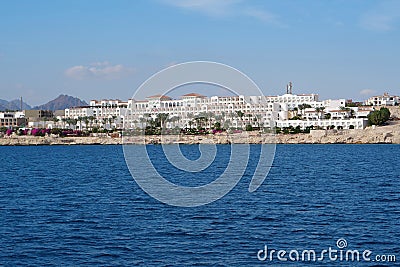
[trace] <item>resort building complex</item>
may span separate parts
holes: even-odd
[[[16,112],[0,112],[0,127],[30,127],[84,129],[102,128],[109,129],[129,129],[133,130],[144,129],[158,119],[162,121],[162,127],[170,129],[200,127],[211,129],[217,124],[224,129],[243,129],[247,128],[264,129],[280,128],[317,129],[364,129],[368,123],[368,115],[380,105],[399,105],[399,96],[392,96],[386,93],[382,96],[374,96],[363,102],[353,102],[340,99],[319,100],[318,94],[293,94],[291,82],[286,86],[286,94],[274,96],[249,96],[243,95],[233,96],[206,96],[196,93],[189,93],[175,99],[166,95],[153,95],[141,100],[131,99],[124,101],[116,99],[102,100],[91,100],[89,105],[69,108],[59,111],[28,110]]]
[[[183,95],[177,99],[164,95],[154,95],[142,100],[131,99],[127,101],[115,100],[91,100],[89,106],[69,108],[65,110],[65,117],[78,119],[83,117],[91,119],[90,125],[100,125],[107,128],[117,128],[132,129],[145,128],[150,120],[154,120],[162,113],[165,121],[164,128],[189,128],[198,126],[200,117],[206,122],[205,126],[209,128],[217,122],[225,129],[234,128],[244,128],[249,125],[256,128],[293,127],[308,128],[317,128],[362,129],[367,126],[367,115],[375,109],[371,106],[346,107],[346,99],[330,99],[320,101],[318,94],[293,94],[290,83],[287,88],[286,94],[275,96],[213,96],[209,97],[195,93],[191,93]],[[88,126],[81,122],[82,127]]]

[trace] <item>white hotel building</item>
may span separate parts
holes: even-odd
[[[143,120],[151,117],[155,119],[158,113],[168,113],[173,122],[167,123],[167,127],[177,126],[182,127],[189,127],[192,120],[197,116],[204,116],[212,118],[219,118],[219,120],[229,124],[230,127],[241,127],[247,124],[251,124],[255,126],[274,127],[274,121],[279,119],[286,120],[288,115],[287,104],[267,101],[265,97],[259,96],[228,96],[224,97],[218,96],[207,97],[196,93],[191,93],[182,96],[180,99],[173,99],[164,95],[157,95],[148,97],[144,100],[137,101],[133,99],[128,100],[128,108],[129,112],[125,121],[125,127],[133,129],[139,126]],[[241,111],[245,115],[241,118],[237,116],[237,111]]]
[[[95,100],[91,100],[89,106],[84,106],[76,107],[65,109],[65,118],[77,119],[80,118],[93,118],[93,121],[90,122],[91,125],[104,126],[107,128],[111,128],[113,127],[118,128],[122,128],[123,126],[124,117],[127,111],[128,103],[120,100],[114,100],[101,100],[99,101]],[[86,124],[85,127],[89,127]]]
[[[345,107],[345,99],[319,101],[317,94],[305,94],[297,95],[289,93],[278,96],[214,96],[208,97],[195,93],[191,93],[182,96],[178,99],[173,99],[169,96],[161,95],[150,96],[143,100],[130,99],[126,102],[119,100],[91,100],[89,106],[65,109],[65,118],[95,117],[95,125],[101,125],[107,128],[114,127],[118,128],[133,129],[145,127],[147,120],[156,118],[158,114],[163,113],[168,114],[168,120],[165,127],[171,128],[178,127],[183,128],[192,126],[195,118],[199,116],[208,118],[210,126],[218,120],[224,128],[242,128],[249,123],[254,127],[266,127],[264,128],[299,126],[304,129],[309,126],[327,128],[333,125],[345,129],[353,128],[362,129],[366,127],[368,111],[363,109],[353,108],[353,113],[340,107]],[[289,120],[289,118],[298,114],[302,116],[303,120]],[[322,113],[331,113],[331,119],[323,119]],[[299,106],[307,103],[311,108],[299,110]],[[112,123],[103,123],[113,117]],[[237,113],[239,110],[244,115],[239,117]]]
[[[388,106],[394,106],[399,104],[400,102],[400,96],[390,95],[387,93],[382,94],[384,95],[378,96],[373,96],[371,97],[367,100],[365,102],[366,105],[379,106],[385,105]]]

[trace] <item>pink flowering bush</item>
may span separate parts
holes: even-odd
[[[213,129],[212,132],[212,134],[216,134],[224,132],[222,131],[224,130],[219,130]]]
[[[38,129],[35,128],[31,130],[31,135],[34,136],[41,136],[41,131],[42,130]]]

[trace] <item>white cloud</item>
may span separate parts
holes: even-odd
[[[379,31],[389,31],[393,29],[394,29],[394,23],[396,20],[396,16],[387,15],[379,14],[368,14],[363,16],[361,20],[361,24],[365,29]]]
[[[360,17],[360,23],[361,27],[369,30],[378,31],[390,31],[395,29],[398,24],[400,20],[400,14],[398,11],[400,8],[400,1],[378,1],[378,5],[372,9],[365,13]]]
[[[231,10],[230,10],[233,6],[242,1],[240,0],[185,0],[166,0],[163,2],[183,9],[187,9],[207,14],[207,15],[216,16],[228,15]]]
[[[176,7],[201,13],[209,16],[216,17],[243,16],[249,17],[268,23],[280,26],[284,26],[284,24],[279,21],[279,17],[277,15],[273,14],[268,11],[255,7],[251,5],[251,1],[235,0],[163,0],[163,2]]]
[[[122,77],[123,75],[134,72],[132,68],[128,68],[120,64],[116,65],[112,65],[106,61],[104,62],[98,62],[87,65],[79,65],[68,68],[65,72],[65,75],[70,78],[81,80],[89,78],[117,79]]]
[[[280,21],[278,16],[274,14],[264,10],[258,9],[251,7],[250,7],[243,10],[243,14],[250,17],[254,18],[267,23],[276,25],[277,26],[287,26],[284,24]]]
[[[365,89],[363,91],[362,89],[359,93],[361,94],[359,95],[368,96],[375,94],[376,92],[375,90],[369,89]]]

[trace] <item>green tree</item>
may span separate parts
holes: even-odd
[[[368,121],[369,125],[382,125],[387,121],[389,120],[390,116],[390,111],[386,108],[382,107],[380,110],[376,110],[369,113],[368,117]]]
[[[380,110],[380,112],[382,113],[383,119],[384,117],[385,122],[388,121],[391,115],[391,114],[388,108],[382,107]]]
[[[214,123],[214,129],[217,130],[221,130],[221,123],[217,121],[217,122]]]

